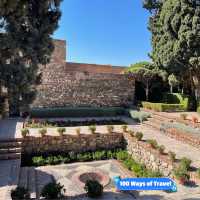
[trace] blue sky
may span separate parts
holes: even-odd
[[[150,38],[150,34],[147,29],[148,19],[148,12],[142,8],[142,0],[64,0],[62,4],[62,17],[59,24],[60,24],[59,29],[54,33],[54,38],[61,39],[65,39],[67,42],[67,61],[74,62],[106,64],[128,66],[132,63],[149,59],[147,55],[151,51]]]

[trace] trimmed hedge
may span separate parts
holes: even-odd
[[[184,110],[184,105],[182,104],[173,104],[159,103],[143,102],[142,103],[142,107],[148,109],[149,109],[160,112],[169,111],[184,111],[185,109]]]
[[[189,106],[189,97],[186,95],[179,93],[166,93],[163,98],[163,102],[166,102],[168,104],[181,104],[183,105],[183,109],[186,110],[188,110]]]
[[[33,118],[47,118],[66,117],[107,117],[112,116],[125,115],[125,109],[121,107],[104,107],[100,108],[84,107],[78,107],[74,108],[68,107],[64,107],[60,108],[32,108],[30,112],[30,116]]]
[[[145,108],[154,110],[155,111],[163,112],[164,111],[187,111],[189,107],[189,97],[186,95],[178,93],[166,93],[165,95],[164,93],[163,101],[159,103],[143,102],[142,101],[142,106]]]

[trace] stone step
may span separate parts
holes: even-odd
[[[2,154],[15,153],[21,153],[21,148],[20,147],[18,148],[10,148],[0,149],[0,156]]]
[[[8,148],[6,149],[11,148],[16,148],[21,147],[21,142],[1,142],[0,140],[0,149],[3,149]]]
[[[21,157],[21,153],[8,153],[6,154],[0,154],[0,160],[9,160],[20,159]]]
[[[147,110],[142,108],[139,110],[144,111],[150,113],[152,118],[154,118],[166,121],[175,120],[175,118],[171,117],[170,117],[164,113],[160,112],[156,112],[151,110]]]
[[[148,121],[144,121],[143,124],[155,129],[160,130],[160,125],[154,122]]]
[[[168,121],[173,120],[166,117],[156,114],[151,114],[151,117],[158,120],[163,121]]]
[[[148,122],[149,121],[153,123],[162,124],[163,122],[164,121],[156,118],[148,118]]]

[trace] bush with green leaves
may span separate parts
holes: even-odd
[[[141,141],[143,137],[143,133],[141,132],[136,132],[135,136],[139,142],[140,141]]]
[[[158,150],[160,154],[164,154],[165,148],[165,146],[164,145],[160,145],[159,147],[158,145]]]
[[[25,137],[29,135],[30,134],[29,129],[25,128],[21,130],[21,133],[22,137]]]
[[[41,195],[41,196],[46,198],[47,199],[55,199],[63,197],[63,193],[65,192],[64,186],[59,183],[56,183],[55,181],[51,183],[48,183],[47,186],[46,184],[42,190]]]
[[[129,158],[129,155],[127,151],[125,149],[124,151],[120,151],[116,153],[117,160],[121,160],[121,161],[125,160]]]
[[[179,165],[174,171],[174,175],[176,178],[176,179],[180,180],[182,184],[184,184],[189,181],[190,177],[188,173],[187,168],[186,170],[183,166]]]
[[[11,192],[11,196],[13,200],[16,200],[27,199],[25,200],[30,199],[30,195],[28,191],[29,190],[23,187],[17,187],[17,188],[12,190]]]
[[[147,140],[147,143],[151,145],[152,148],[157,149],[158,148],[158,144],[156,140],[152,139],[148,139],[150,140]]]
[[[150,117],[152,116],[148,113],[143,111],[141,111],[129,110],[129,114],[131,118],[142,123],[142,122],[146,120]]]
[[[114,126],[112,125],[107,125],[107,130],[109,134],[113,133],[114,129]]]
[[[127,131],[131,137],[135,137],[135,135],[134,131],[130,130]]]
[[[180,165],[187,170],[189,169],[192,161],[191,160],[191,159],[184,157],[180,160]]]
[[[47,129],[45,128],[41,129],[40,128],[39,132],[43,138],[47,133]]]
[[[156,103],[146,102],[142,102],[142,107],[144,108],[153,110],[159,112],[178,111],[184,111],[184,105],[182,104],[176,104],[160,103]]]
[[[91,133],[91,134],[95,134],[96,132],[96,126],[94,125],[90,126],[89,125],[89,129]]]
[[[66,130],[67,129],[63,127],[59,127],[58,129],[57,127],[57,132],[58,132],[60,136],[62,136]]]
[[[174,152],[170,151],[169,150],[168,154],[170,158],[171,161],[174,162],[175,162],[176,158],[176,154]]]
[[[87,195],[91,198],[97,198],[102,196],[103,192],[103,186],[96,180],[87,180],[87,181],[84,188],[87,193]]]

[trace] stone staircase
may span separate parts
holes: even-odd
[[[48,183],[53,181],[53,177],[50,173],[48,174],[37,168],[31,167],[21,167],[20,173],[19,174],[19,178],[18,185],[19,187],[23,187],[27,189],[30,193],[30,198],[33,199],[39,199],[40,197],[41,192],[43,187]]]
[[[143,122],[143,124],[144,124],[150,127],[155,129],[160,130],[161,124],[164,122],[176,121],[175,120],[174,118],[171,118],[167,116],[165,116],[162,114],[154,112],[150,112],[149,110],[149,112],[151,115],[150,119],[149,117],[148,120]]]
[[[16,139],[10,139],[8,140],[1,140],[0,143],[0,160],[5,160],[20,159],[21,157],[21,141]]]

